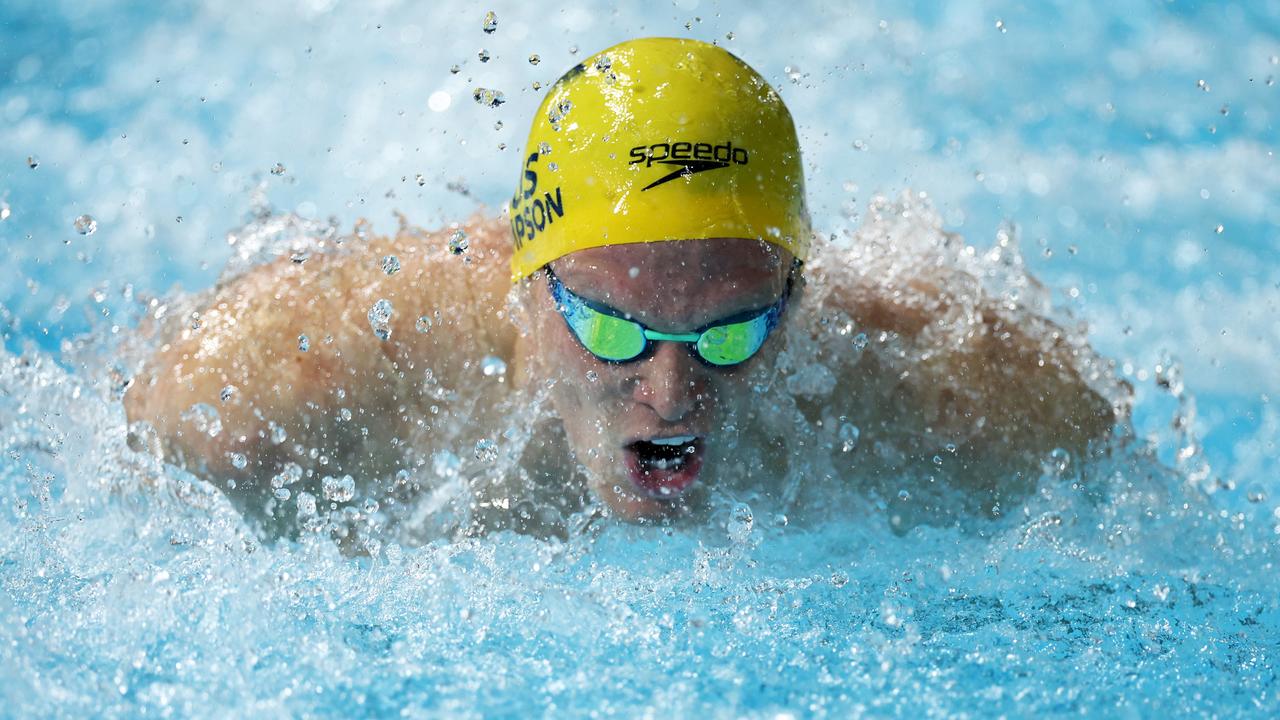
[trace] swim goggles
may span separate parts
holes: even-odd
[[[651,341],[671,341],[691,344],[690,352],[702,361],[714,366],[732,366],[746,361],[758,351],[772,330],[776,327],[792,288],[792,278],[788,277],[786,289],[777,302],[766,308],[751,310],[725,318],[692,333],[663,333],[646,327],[618,310],[583,298],[566,288],[550,268],[545,267],[550,293],[557,309],[573,334],[584,348],[601,360],[613,363],[624,363],[640,359],[654,350]]]

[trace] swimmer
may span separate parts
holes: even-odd
[[[215,482],[268,532],[287,532],[310,498],[321,498],[321,512],[367,500],[418,509],[413,522],[430,523],[443,477],[462,478],[469,488],[463,531],[510,527],[538,533],[587,504],[631,522],[696,516],[710,488],[754,488],[763,495],[823,494],[824,483],[888,488],[908,477],[931,483],[944,474],[980,514],[1031,486],[1050,452],[1085,459],[1128,410],[1083,377],[1092,351],[1053,324],[984,294],[972,276],[942,263],[910,263],[896,255],[894,242],[844,249],[814,234],[807,209],[799,141],[788,109],[766,80],[727,50],[691,39],[646,38],[623,42],[575,66],[550,89],[535,116],[506,219],[475,219],[462,227],[349,240],[339,252],[314,253],[303,263],[284,257],[232,278],[201,299],[197,322],[170,326],[124,398],[129,417],[166,457]],[[220,432],[199,424],[191,409],[203,403],[217,410]],[[388,275],[379,261],[394,254],[403,268]]]

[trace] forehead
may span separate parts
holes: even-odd
[[[632,314],[642,321],[652,321],[675,325],[709,322],[737,311],[764,306],[775,301],[782,290],[791,259],[786,251],[759,240],[736,238],[653,242],[591,248],[568,255],[552,263],[554,272],[575,292]]]

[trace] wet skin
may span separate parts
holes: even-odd
[[[725,418],[740,413],[750,399],[751,366],[771,363],[779,343],[772,337],[746,364],[724,368],[709,366],[692,356],[689,344],[660,340],[650,355],[629,363],[607,363],[590,354],[572,334],[557,311],[545,282],[531,282],[533,331],[516,348],[540,377],[557,379],[551,390],[552,402],[579,463],[587,469],[591,491],[622,517],[634,519],[667,515],[681,508],[681,496],[659,497],[639,486],[628,469],[629,446],[639,440],[691,436],[698,437],[697,456],[701,466],[694,483],[714,483],[726,459]],[[790,260],[786,253],[756,240],[719,239],[711,240],[636,244],[582,250],[553,263],[553,271],[573,293],[628,314],[649,328],[668,333],[688,333],[728,316],[774,304],[783,292]]]
[[[810,426],[842,416],[862,430],[862,446],[878,450],[836,455],[836,477],[900,478],[917,466],[932,471],[934,454],[954,445],[950,474],[972,491],[974,508],[989,508],[1003,477],[1034,477],[1041,458],[1058,446],[1080,458],[1094,438],[1105,437],[1126,408],[1100,397],[1078,374],[1078,359],[1089,353],[1046,320],[1030,322],[963,288],[966,278],[933,266],[887,283],[873,268],[811,262],[775,330],[755,357],[737,368],[710,368],[692,357],[686,344],[661,341],[650,356],[630,364],[606,364],[584,350],[555,310],[544,277],[510,285],[510,234],[504,221],[479,221],[467,225],[470,264],[445,252],[451,229],[370,239],[360,252],[316,255],[302,265],[281,257],[192,300],[201,313],[198,328],[179,312],[138,336],[146,356],[125,398],[125,409],[155,450],[220,484],[246,514],[263,513],[264,529],[293,522],[293,507],[271,512],[271,479],[288,462],[313,473],[291,488],[319,494],[320,476],[350,474],[373,487],[406,467],[406,449],[428,460],[438,450],[469,456],[476,442],[509,427],[549,382],[550,417],[519,461],[541,490],[569,500],[551,504],[543,494],[533,504],[572,509],[583,473],[588,492],[625,519],[664,517],[692,508],[699,493],[732,479],[730,457],[741,467],[746,448],[772,454],[782,464],[754,467],[760,477],[780,478],[791,456],[815,451],[786,444],[793,418],[752,418],[785,397],[752,392],[759,378],[779,375],[785,325],[804,343],[833,337],[816,319],[842,313],[873,340],[864,354],[835,348],[819,359],[800,348],[789,374],[820,363],[834,384],[822,394],[793,399]],[[683,333],[744,310],[769,306],[782,294],[791,258],[755,240],[721,239],[640,244],[583,250],[553,263],[558,276],[572,292],[628,313],[657,332]],[[698,436],[700,466],[689,490],[661,498],[637,481],[629,448],[637,439]],[[200,432],[183,416],[197,402],[218,408],[223,430],[216,437]],[[390,340],[376,339],[365,315],[379,298],[394,304]],[[477,364],[487,355],[507,361],[505,383],[483,376]],[[397,254],[405,268],[391,277],[380,271],[380,257]],[[520,492],[497,486],[476,493],[515,499]],[[959,326],[964,337],[940,344],[937,334]],[[414,328],[422,313],[436,318],[429,333]],[[220,401],[220,390],[230,384],[238,388],[230,400]],[[298,351],[298,334],[312,338],[308,352]]]

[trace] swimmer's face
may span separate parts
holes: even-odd
[[[554,380],[550,395],[578,462],[586,467],[593,492],[621,516],[631,520],[669,515],[683,507],[694,485],[712,485],[724,472],[735,438],[732,418],[739,417],[752,397],[753,376],[772,366],[779,343],[775,333],[749,361],[729,368],[711,367],[693,356],[690,344],[660,341],[643,359],[621,364],[606,363],[582,347],[556,310],[545,281],[535,283],[532,306],[540,376]],[[581,297],[626,313],[648,328],[665,333],[689,333],[736,314],[773,305],[784,291],[790,255],[757,240],[717,239],[623,245],[582,250],[555,261],[551,267],[564,286]]]

